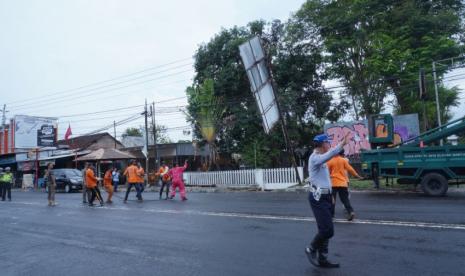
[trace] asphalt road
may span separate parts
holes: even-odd
[[[353,193],[351,198],[357,214],[357,220],[348,224],[343,218],[343,211],[339,202],[335,229],[336,233],[330,244],[330,256],[341,263],[341,268],[331,270],[312,267],[308,262],[303,249],[317,230],[304,193],[263,193],[259,192],[217,193],[190,193],[188,202],[158,200],[155,193],[144,193],[144,203],[133,201],[123,204],[121,198],[115,198],[115,203],[111,206],[93,208],[82,205],[80,194],[57,194],[58,207],[46,207],[46,193],[24,192],[13,192],[13,202],[0,202],[0,275],[227,275],[465,275],[465,193],[452,193],[446,198],[429,198],[417,194]]]

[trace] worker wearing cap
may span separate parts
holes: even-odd
[[[99,201],[101,206],[105,205],[104,204],[100,191],[97,184],[99,179],[96,177],[92,165],[89,165],[86,171],[86,182],[87,188],[91,193],[91,197],[89,200],[89,206],[94,206],[94,204],[93,203],[96,197]]]
[[[140,179],[138,173],[137,161],[133,160],[130,166],[125,169],[124,176],[126,177],[128,184],[124,200],[125,201],[122,202],[127,203],[128,196],[133,186],[135,188],[137,193],[137,197],[139,201],[142,201],[142,198],[139,183]]]
[[[144,192],[145,188],[145,171],[141,165],[141,164],[139,161],[137,164],[137,174],[139,189],[141,194]],[[142,194],[141,197],[142,199]],[[142,200],[141,198],[140,200]]]
[[[58,205],[55,201],[56,185],[56,179],[53,172],[54,163],[51,162],[47,164],[47,169],[44,176],[46,183],[48,195],[48,206],[52,207]]]
[[[2,178],[3,185],[2,186],[2,201],[5,201],[7,194],[8,196],[8,200],[11,201],[11,188],[13,184],[14,180],[13,175],[11,172],[11,168],[10,167],[6,167],[3,175]]]
[[[4,170],[1,166],[0,168],[0,198],[3,198],[3,188],[4,184],[3,180]]]
[[[110,168],[105,172],[104,177],[104,187],[108,194],[107,201],[105,202],[110,204],[114,202],[112,202],[113,191],[114,191],[112,183],[112,168]]]
[[[331,181],[329,171],[326,162],[338,154],[348,142],[348,135],[345,136],[343,141],[335,147],[331,149],[329,137],[325,134],[316,135],[313,140],[315,148],[309,159],[308,164],[310,193],[309,194],[309,200],[318,228],[318,232],[309,246],[305,250],[308,258],[311,263],[316,266],[332,268],[339,267],[339,264],[330,262],[327,257],[328,251],[329,240],[334,234],[334,229],[331,212],[332,210]]]
[[[166,185],[166,195],[165,200],[168,199],[169,192],[170,188],[170,177],[168,173],[169,172],[169,168],[164,161],[163,163],[162,161],[162,166],[160,167],[158,173],[156,174],[160,177],[161,185],[162,183],[159,193],[159,198],[161,201],[162,197],[163,191]]]
[[[350,202],[349,198],[349,194],[348,187],[349,181],[348,174],[349,174],[360,179],[363,179],[354,169],[349,163],[349,162],[344,156],[344,149],[339,154],[327,162],[327,164],[330,174],[332,185],[333,206],[332,211],[332,215],[334,218],[337,195],[338,194],[347,212],[348,216],[347,220],[352,221],[354,218],[355,214]]]

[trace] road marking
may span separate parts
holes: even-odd
[[[307,222],[315,222],[315,218],[293,216],[257,214],[237,213],[204,211],[184,210],[160,209],[137,209],[137,211],[149,213],[176,214],[220,217],[242,218],[249,219],[272,220]],[[442,229],[457,230],[465,230],[465,224],[448,224],[424,222],[403,221],[383,220],[379,220],[357,219],[352,221],[348,221],[343,219],[334,219],[334,223],[347,224],[378,225],[387,226],[415,227],[416,228]],[[132,209],[125,206],[119,207],[111,206],[95,207],[98,209],[128,211],[133,211],[136,209]],[[28,202],[16,202],[18,201],[10,203],[35,206],[44,206],[44,204]],[[87,208],[87,206],[81,206]],[[58,206],[53,208],[59,208]]]

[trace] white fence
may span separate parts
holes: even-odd
[[[276,169],[266,169],[244,170],[228,171],[206,172],[188,172],[184,173],[184,178],[187,186],[214,187],[212,186],[221,187],[258,187],[264,190],[283,189],[298,184],[296,173],[294,168],[280,168]],[[303,180],[303,168],[298,166],[298,170],[301,180]]]

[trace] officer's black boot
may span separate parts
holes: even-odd
[[[337,263],[334,263],[328,260],[327,256],[328,252],[328,248],[329,240],[327,239],[323,241],[320,251],[319,249],[318,252],[318,262],[320,267],[329,268],[337,268],[341,266]]]
[[[324,240],[320,234],[316,234],[313,241],[311,243],[307,248],[306,246],[305,252],[309,261],[314,265],[317,266],[319,266],[317,251],[320,249],[322,244]]]

